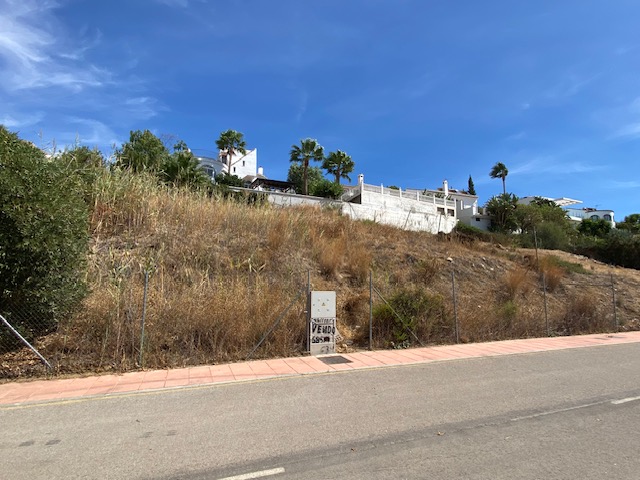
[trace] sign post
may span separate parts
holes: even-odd
[[[310,298],[309,335],[309,350],[311,355],[318,355],[335,353],[336,319],[336,291],[310,291]]]

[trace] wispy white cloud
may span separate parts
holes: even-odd
[[[636,138],[640,137],[640,122],[636,123],[631,123],[623,126],[619,128],[612,134],[612,138]]]
[[[171,7],[176,7],[185,8],[189,6],[189,0],[153,0],[157,3],[158,3]]]
[[[567,74],[554,85],[542,93],[543,98],[554,100],[562,99],[574,96],[578,94],[600,77],[600,73],[584,76],[573,74]]]
[[[77,125],[76,129],[57,133],[56,137],[56,142],[60,145],[70,145],[77,142],[90,145],[102,147],[109,146],[115,144],[121,144],[122,141],[112,128],[100,121],[93,119],[77,117],[70,117],[66,119],[70,125]]]
[[[0,77],[0,103],[7,105],[0,114],[0,122],[13,129],[35,126],[51,138],[51,144],[66,145],[79,141],[104,148],[119,140],[116,130],[134,128],[138,122],[155,117],[169,108],[149,94],[146,80],[127,73],[127,54],[120,64],[121,73],[104,68],[98,49],[103,41],[103,34],[98,29],[84,28],[72,30],[62,22],[59,10],[64,6],[55,0],[0,0],[0,64],[3,68]],[[75,94],[74,101],[83,106],[81,114],[71,113],[76,110],[69,102],[69,92]],[[54,130],[42,122],[56,121]]]
[[[399,81],[393,83],[385,82],[385,84],[369,88],[358,94],[339,100],[335,103],[327,106],[328,113],[345,118],[369,121],[381,118],[398,111],[407,111],[407,107],[412,108],[422,100],[429,96],[444,79],[444,75],[425,73],[424,74],[410,77],[401,77]]]
[[[300,92],[300,96],[298,105],[298,109],[296,115],[296,123],[300,123],[303,117],[307,110],[309,97],[308,91],[303,90]]]
[[[518,132],[510,135],[505,138],[505,141],[516,141],[524,139],[527,135],[525,131],[520,131]]]
[[[615,180],[609,182],[609,188],[622,189],[633,189],[640,188],[640,181],[615,181]]]
[[[163,104],[156,99],[148,96],[141,96],[139,97],[135,97],[129,98],[124,101],[124,106],[129,118],[140,120],[146,120],[156,116],[162,111],[166,111],[169,109]]]
[[[38,124],[44,117],[44,112],[33,112],[35,113],[16,116],[9,114],[5,114],[2,116],[0,116],[0,124],[1,124],[10,129],[23,127]]]
[[[631,139],[640,138],[640,97],[637,97],[625,105],[600,113],[600,117],[610,125],[612,132],[609,136],[609,140],[624,139]]]
[[[575,160],[564,160],[562,155],[541,155],[516,163],[513,168],[509,168],[509,174],[513,176],[526,174],[531,175],[550,174],[561,175],[583,173],[598,171],[605,169],[606,165],[600,165],[587,162],[582,162]]]
[[[72,47],[55,21],[55,17],[52,13],[59,5],[53,1],[15,0],[0,0],[0,59],[5,65],[5,72],[0,78],[0,88],[10,92],[29,89],[48,87],[64,87],[76,92],[88,87],[100,86],[109,80],[110,74],[105,70],[83,62],[81,53],[86,46]],[[92,44],[96,43],[99,39],[93,39]]]

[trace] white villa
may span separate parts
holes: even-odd
[[[609,209],[583,208],[567,208],[573,205],[581,204],[582,201],[564,197],[559,198],[537,197],[552,201],[566,210],[569,220],[574,224],[579,224],[583,219],[598,220],[604,220],[610,223],[612,228],[616,228],[616,223],[614,217],[614,211]],[[527,205],[531,203],[536,197],[532,196],[529,196],[519,199],[519,203]]]
[[[330,205],[340,208],[343,214],[355,219],[368,220],[391,225],[408,230],[450,233],[459,219],[468,223],[476,221],[484,224],[487,220],[478,213],[477,197],[453,190],[449,190],[447,180],[443,184],[443,188],[436,190],[407,190],[364,184],[364,175],[358,175],[358,184],[354,186],[346,186],[341,200],[333,200],[295,194],[288,182],[270,180],[265,177],[262,167],[257,166],[257,149],[253,149],[242,155],[232,156],[231,173],[244,180],[248,188],[233,187],[234,190],[262,191],[267,195],[270,202],[276,205],[287,206],[311,204],[316,205]],[[195,150],[194,154],[210,177],[228,171],[226,151],[221,151],[216,155],[212,152]]]
[[[260,175],[263,175],[262,167],[258,168],[257,157],[257,149],[247,150],[245,155],[238,153],[232,155],[231,171],[228,172],[229,168],[227,162],[227,151],[220,151],[216,154],[212,152],[203,150],[193,150],[194,154],[201,164],[206,173],[212,178],[219,174],[226,172],[244,179],[249,176],[255,178]]]
[[[343,214],[354,219],[369,220],[398,227],[407,230],[450,233],[458,222],[487,231],[491,224],[491,219],[478,204],[478,197],[459,190],[449,188],[448,181],[444,180],[442,187],[432,190],[404,189],[392,188],[381,185],[364,184],[364,175],[358,175],[358,183],[354,186],[344,186],[344,193],[339,201],[316,197],[299,195],[293,191],[292,184],[283,181],[271,180],[264,176],[263,168],[257,165],[257,149],[252,149],[243,154],[233,155],[230,174],[235,175],[244,180],[247,188],[238,190],[258,190],[267,194],[270,202],[276,205],[286,206],[310,204],[317,205],[331,205],[339,208]],[[612,210],[603,210],[588,208],[566,208],[582,202],[568,198],[552,198],[542,197],[552,201],[565,209],[571,221],[578,223],[586,218],[596,220],[601,219],[609,221],[615,229],[614,213]],[[217,153],[196,150],[194,153],[211,179],[216,175],[228,171],[227,152],[222,150]],[[520,204],[530,204],[536,197],[529,196],[519,199]]]
[[[462,223],[487,231],[491,223],[490,217],[484,214],[482,210],[478,205],[478,196],[470,194],[464,191],[449,188],[448,181],[444,179],[442,187],[435,190],[424,190],[423,193],[428,195],[443,196],[456,202],[456,218]],[[408,189],[408,191],[414,192],[414,189]]]

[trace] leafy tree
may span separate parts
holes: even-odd
[[[322,168],[326,170],[328,174],[335,176],[335,183],[339,185],[340,179],[344,178],[351,182],[351,178],[347,175],[352,172],[354,168],[354,163],[351,157],[340,149],[334,152],[330,152],[323,162]]]
[[[27,338],[32,338],[55,327],[58,320],[72,309],[82,297],[85,291],[83,281],[88,241],[88,209],[83,199],[83,181],[74,169],[66,167],[63,162],[47,159],[42,151],[29,142],[19,139],[17,135],[0,126],[0,313],[11,318],[11,313],[22,313],[13,320],[14,326]],[[0,330],[0,342],[9,342],[8,338]]]
[[[506,166],[501,162],[497,162],[492,168],[489,174],[492,179],[501,178],[503,185],[503,195],[506,194],[506,185],[505,180],[508,174],[508,170]]]
[[[75,173],[80,177],[84,185],[83,192],[83,196],[89,205],[93,206],[93,186],[98,176],[104,171],[106,163],[105,158],[99,150],[77,145],[71,149],[66,150],[57,157],[56,161],[62,164],[63,168]]]
[[[301,141],[300,146],[292,145],[290,153],[290,162],[298,162],[302,164],[303,168],[303,194],[307,196],[309,191],[308,184],[308,172],[310,160],[321,161],[324,159],[324,150],[322,146],[318,144],[317,140],[308,138]]]
[[[301,195],[304,191],[304,165],[293,163],[295,164],[291,164],[288,172],[287,181],[294,184],[295,192]],[[310,166],[307,171],[307,180],[310,192],[314,185],[325,179],[320,167]]]
[[[130,137],[129,142],[123,144],[122,148],[116,152],[116,165],[120,167],[129,169],[135,172],[147,171],[154,172],[160,171],[169,153],[161,140],[148,130],[143,131],[137,130],[130,132]]]
[[[246,154],[246,143],[243,134],[234,130],[227,130],[221,133],[216,143],[217,148],[225,155],[226,153],[227,173],[232,174],[232,163],[233,165],[232,157],[237,153],[244,155]]]
[[[310,194],[314,196],[335,199],[337,199],[341,197],[344,191],[343,187],[339,184],[328,180],[326,178],[322,178],[320,181],[313,183],[310,187]]]
[[[515,211],[515,216],[518,227],[521,231],[519,242],[523,247],[533,247],[536,243],[536,237],[538,247],[549,249],[567,249],[574,235],[574,231],[568,218],[565,210],[552,201],[537,196],[529,205],[518,204]]]
[[[232,175],[227,172],[222,173],[215,176],[215,180],[216,184],[221,185],[240,187],[245,187],[245,182],[236,175]]]
[[[608,221],[601,219],[596,220],[588,219],[583,219],[578,226],[578,230],[581,234],[594,237],[603,238],[608,234],[611,229],[611,225]]]
[[[537,247],[545,249],[568,250],[572,239],[573,230],[570,226],[568,230],[563,224],[546,221],[542,221],[536,228]],[[530,245],[534,246],[534,239],[530,233],[529,237]]]
[[[625,217],[623,222],[618,222],[616,228],[622,230],[626,230],[634,234],[640,233],[640,213],[635,213]]]
[[[185,187],[196,188],[208,185],[210,181],[197,158],[191,152],[184,141],[178,141],[174,146],[174,152],[164,160],[160,177],[165,183],[177,187]]]
[[[476,195],[476,192],[473,180],[470,174],[468,181],[468,194],[471,195]]]
[[[490,230],[495,232],[506,233],[512,232],[518,228],[517,218],[515,214],[517,207],[518,197],[513,194],[506,194],[498,195],[493,197],[486,203],[485,208],[487,213],[491,218],[491,225]]]
[[[515,215],[518,223],[518,227],[525,233],[530,233],[537,227],[546,222],[555,224],[566,231],[570,231],[572,227],[568,217],[566,211],[553,201],[539,197],[535,197],[533,201],[528,205],[518,204]]]
[[[600,251],[600,259],[608,263],[613,263],[628,268],[640,269],[640,236],[631,234],[627,231],[611,230],[605,239]]]

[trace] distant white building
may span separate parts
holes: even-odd
[[[212,178],[219,174],[227,172],[240,178],[247,181],[249,183],[259,177],[265,178],[262,167],[258,168],[257,157],[257,149],[246,150],[246,154],[234,153],[231,157],[231,168],[229,172],[228,160],[226,151],[222,150],[216,153],[204,150],[193,150],[194,155],[198,160],[207,174]]]
[[[224,164],[224,171],[232,175],[238,176],[239,178],[243,179],[247,176],[251,176],[256,177],[258,173],[257,156],[257,149],[247,150],[244,155],[236,151],[231,157],[231,169],[229,172],[228,157],[227,151],[223,150],[219,152],[219,161]]]
[[[358,186],[346,186],[342,199],[342,214],[354,219],[369,220],[398,227],[405,230],[422,231],[427,231],[435,234],[439,232],[449,233],[455,227],[457,220],[457,201],[440,192],[431,193],[418,190],[407,190],[364,184],[364,175],[360,174],[358,178]]]
[[[519,199],[519,203],[527,205],[531,203],[536,198],[541,198],[552,201],[559,206],[564,208],[567,213],[569,219],[572,223],[576,224],[580,223],[583,219],[598,220],[604,220],[610,223],[612,228],[616,228],[616,223],[614,217],[614,211],[607,209],[601,209],[582,207],[584,208],[569,208],[570,206],[580,204],[582,203],[582,201],[564,197],[560,198],[538,197],[534,196],[529,196]]]
[[[438,196],[442,196],[451,200],[455,201],[456,209],[456,216],[459,222],[487,231],[491,223],[490,217],[484,214],[482,209],[478,205],[478,195],[472,195],[467,192],[450,188],[447,180],[443,180],[443,186],[435,190],[426,189],[422,191],[424,194]]]
[[[580,223],[583,219],[598,220],[604,220],[610,223],[612,228],[616,228],[616,223],[614,217],[614,211],[606,209],[584,208],[580,209],[576,208],[567,208],[566,210],[570,220],[575,223]]]

